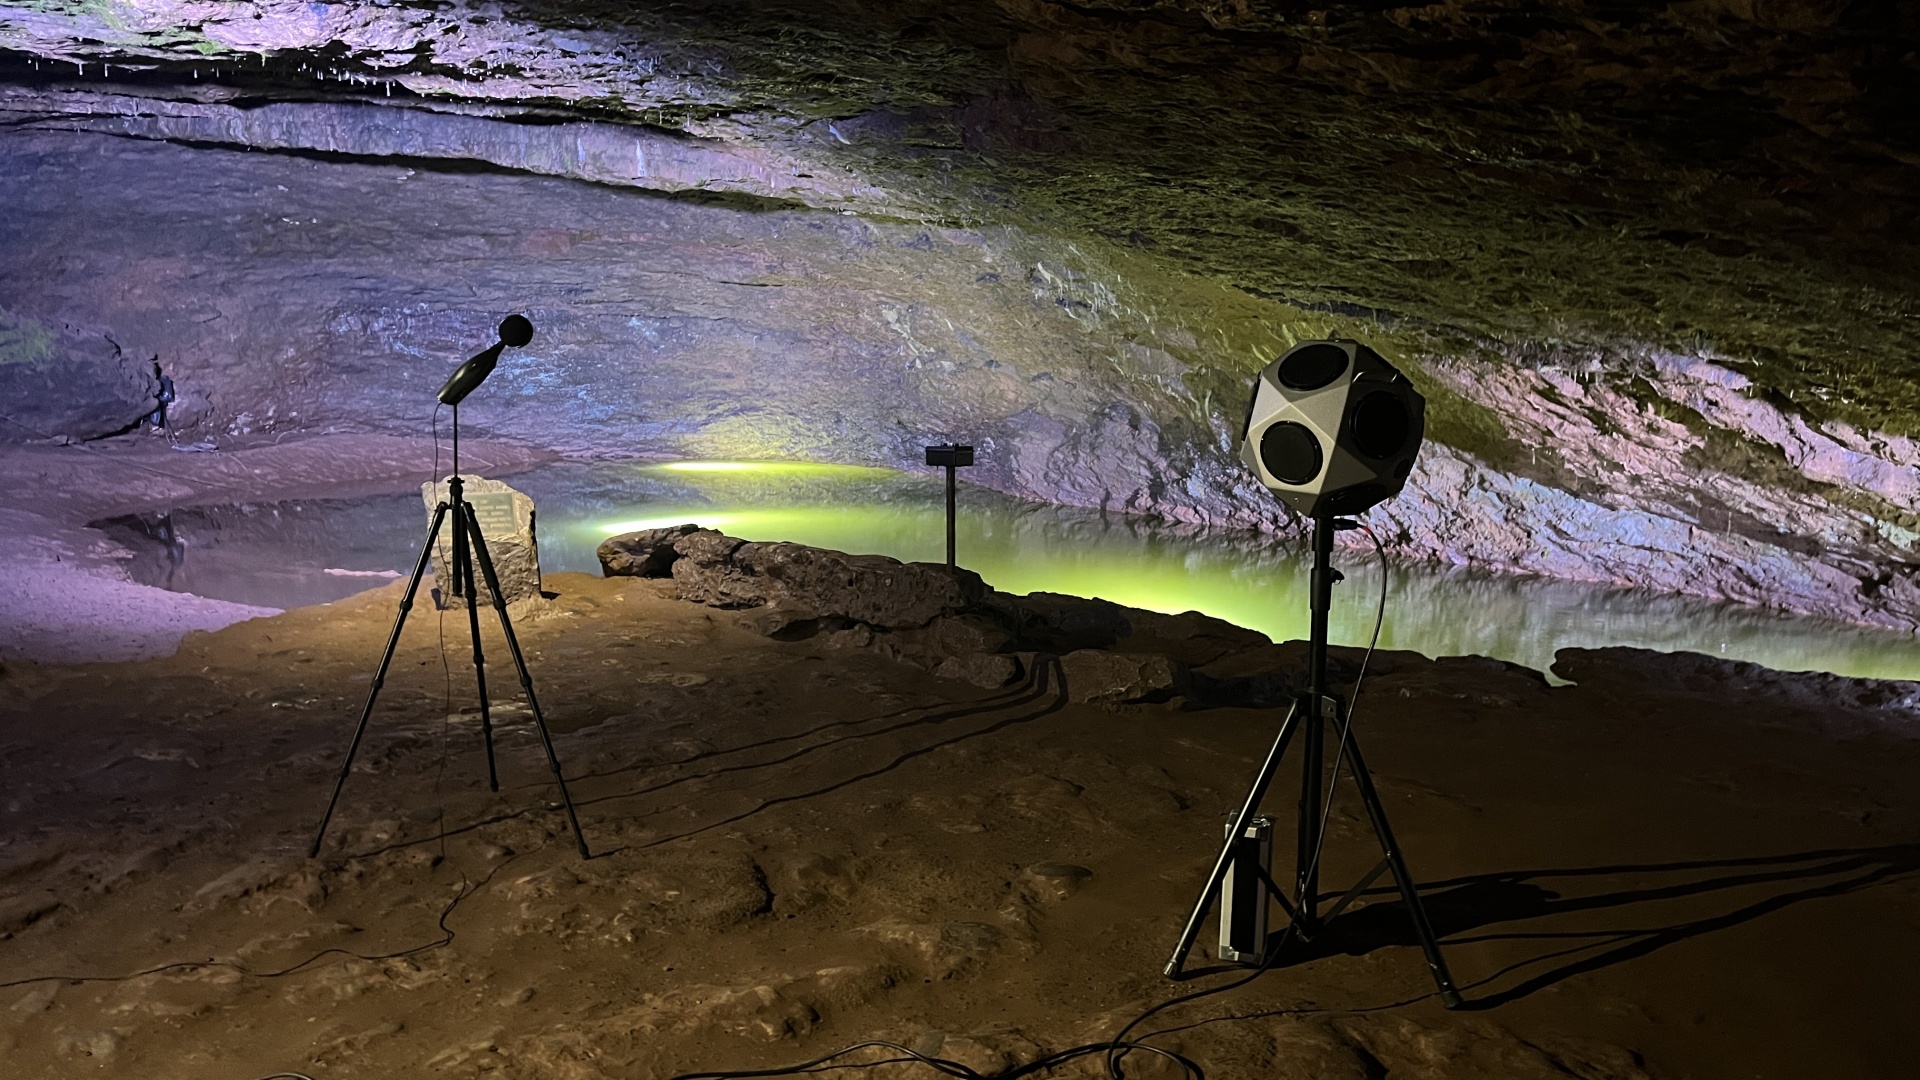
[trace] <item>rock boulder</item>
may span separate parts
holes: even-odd
[[[942,616],[958,614],[977,606],[989,591],[976,573],[923,563],[904,563],[886,556],[849,554],[790,543],[753,543],[689,525],[617,535],[600,545],[598,554],[606,576],[672,577],[682,599],[722,608],[779,607],[783,613],[777,628],[784,630],[805,618],[866,625],[887,631],[923,628]]]
[[[672,565],[680,556],[674,545],[677,540],[700,530],[698,525],[686,524],[677,526],[644,530],[616,535],[601,543],[595,552],[606,577],[626,576],[648,578],[671,578]]]
[[[133,428],[157,406],[158,383],[149,372],[151,364],[130,358],[105,333],[81,331],[71,326],[48,325],[0,307],[0,395],[15,423],[0,425],[0,439],[20,441],[46,437],[80,443]]]
[[[1117,653],[1094,649],[1085,649],[1070,653],[1060,659],[1067,694],[1073,701],[1114,704],[1159,700],[1172,696],[1179,686],[1181,671],[1167,656],[1153,653]]]
[[[742,624],[769,637],[790,641],[826,632],[835,643],[874,649],[893,659],[987,688],[1006,686],[1029,668],[1022,658],[1036,652],[1061,655],[1068,692],[1074,700],[1116,704],[1159,701],[1190,690],[1190,670],[1249,650],[1273,649],[1266,636],[1194,612],[1167,615],[1128,609],[1106,601],[1052,594],[1010,596],[993,591],[973,572],[870,555],[854,555],[789,543],[757,543],[688,525],[618,535],[601,544],[598,555],[607,576],[671,577],[678,598],[718,608],[743,610]]]
[[[541,582],[534,509],[533,499],[503,482],[472,475],[462,475],[464,496],[474,506],[505,600],[509,603],[541,596]],[[453,525],[450,515],[436,538],[433,565],[433,588],[443,608],[464,606],[464,598],[454,595],[449,582],[442,580],[442,575],[451,565]],[[448,494],[445,481],[422,484],[422,496],[429,515]],[[474,570],[475,591],[484,606],[492,603],[481,567],[476,563]]]

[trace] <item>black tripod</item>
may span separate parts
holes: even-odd
[[[408,615],[445,520],[452,515],[452,541],[448,565],[449,593],[466,599],[487,761],[490,791],[499,791],[479,617],[473,565],[477,562],[510,651],[582,857],[591,859],[521,650],[509,617],[496,572],[472,505],[465,500],[458,465],[458,403],[453,406],[453,472],[447,482],[447,497],[437,505],[423,546],[400,604],[397,616],[329,802],[310,850],[310,857],[317,857],[329,822],[340,797],[395,652]]]
[[[1327,634],[1333,584],[1344,576],[1330,566],[1334,534],[1340,526],[1355,527],[1330,516],[1315,516],[1313,538],[1314,557],[1310,580],[1310,641],[1308,690],[1297,696],[1234,822],[1252,822],[1296,731],[1300,732],[1304,759],[1298,822],[1295,895],[1292,901],[1268,880],[1271,895],[1289,915],[1294,929],[1302,938],[1312,938],[1385,872],[1392,871],[1444,1004],[1451,1009],[1462,1004],[1392,831],[1354,733],[1349,728],[1345,701],[1327,691]],[[1321,812],[1325,724],[1330,721],[1343,738],[1345,753],[1351,758],[1353,777],[1385,856],[1379,864],[1323,914],[1319,909],[1319,856],[1323,840]],[[1231,863],[1242,829],[1233,828],[1227,838],[1164,972],[1169,979],[1178,977]]]

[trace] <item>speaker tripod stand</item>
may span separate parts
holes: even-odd
[[[398,613],[328,804],[310,849],[310,857],[316,857],[364,736],[425,571],[446,520],[452,517],[450,554],[446,561],[449,594],[466,600],[490,791],[499,792],[488,691],[473,566],[477,563],[509,649],[582,858],[591,858],[521,649],[511,623],[497,574],[472,504],[465,500],[458,465],[458,404],[453,405],[453,472],[447,481],[447,496],[437,504],[422,548],[399,607]]]
[[[1335,529],[1354,526],[1325,515],[1314,517],[1313,560],[1310,582],[1310,638],[1308,690],[1296,697],[1235,819],[1208,879],[1191,912],[1179,942],[1163,972],[1170,978],[1178,978],[1215,898],[1236,859],[1244,824],[1252,824],[1294,735],[1301,736],[1303,773],[1297,825],[1296,879],[1292,901],[1266,877],[1266,867],[1249,868],[1263,879],[1303,940],[1314,937],[1384,873],[1391,872],[1408,911],[1431,974],[1446,1008],[1457,1008],[1462,1004],[1361,752],[1360,746],[1348,723],[1347,703],[1327,690],[1327,638],[1332,585],[1342,577],[1330,564]],[[1319,906],[1319,856],[1323,842],[1321,808],[1323,793],[1324,735],[1329,721],[1340,736],[1357,788],[1385,858],[1323,913]],[[1256,946],[1264,957],[1266,941]]]

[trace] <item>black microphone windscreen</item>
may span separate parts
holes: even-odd
[[[438,398],[443,404],[457,406],[471,391],[479,386],[495,368],[503,343],[497,343],[463,363],[452,373],[439,391]]]
[[[523,347],[531,341],[534,333],[533,325],[524,315],[515,314],[507,317],[499,326],[499,338],[506,346],[516,348]]]

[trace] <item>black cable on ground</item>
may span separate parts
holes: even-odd
[[[1358,527],[1373,541],[1380,561],[1382,578],[1375,623],[1370,640],[1349,696],[1346,721],[1343,725],[1324,804],[1322,808],[1318,844],[1309,863],[1310,870],[1317,868],[1322,856],[1334,797],[1351,730],[1353,716],[1372,656],[1376,650],[1383,628],[1389,581],[1384,546],[1372,529],[1361,522]],[[1139,1015],[1116,1035],[1116,1042],[1123,1040],[1130,1031],[1148,1018],[1167,1009],[1204,997],[1234,989],[1252,982],[1267,971],[1292,939],[1296,928],[1290,924],[1279,941],[1267,954],[1260,966],[1240,980],[1173,999],[1151,1008]],[[1108,1073],[1115,1080],[1122,1080],[1124,1074],[1117,1057],[1109,1060]],[[1142,1038],[1150,1038],[1162,1032],[1154,1032]]]
[[[1129,1042],[1126,1037],[1132,1030],[1153,1016],[1173,1008],[1204,998],[1234,990],[1253,982],[1269,971],[1290,942],[1296,929],[1291,924],[1257,967],[1238,979],[1218,986],[1194,991],[1154,1005],[1139,1014],[1119,1031],[1114,1038],[1115,1049],[1109,1052],[1106,1063],[1108,1076],[1113,1080],[1125,1080],[1123,1061],[1126,1053],[1133,1048],[1159,1049],[1144,1043],[1144,1039],[1152,1037],[1162,1032],[1150,1033],[1140,1041]]]
[[[960,1080],[1017,1080],[1051,1071],[1080,1058],[1111,1051],[1120,1045],[1111,1042],[1091,1043],[1056,1052],[1027,1063],[990,1073],[982,1073],[962,1063],[919,1052],[901,1044],[883,1040],[871,1040],[847,1047],[811,1061],[773,1069],[713,1071],[678,1074],[670,1080],[749,1080],[753,1078],[787,1076],[842,1069],[872,1068],[890,1064],[918,1063]],[[1176,1052],[1143,1044],[1130,1044],[1126,1048],[1156,1054],[1174,1063],[1192,1080],[1204,1080],[1204,1073],[1198,1064]],[[902,1056],[880,1060],[832,1064],[838,1059],[872,1048],[886,1049]]]
[[[203,961],[178,961],[124,974],[104,975],[45,975],[0,982],[0,990],[43,982],[65,982],[69,983],[122,982],[170,971],[217,968],[233,970],[247,977],[266,979],[284,977],[305,969],[332,954],[369,962],[412,956],[448,945],[457,935],[447,922],[460,904],[489,884],[500,871],[522,856],[515,854],[498,863],[476,882],[467,883],[463,876],[463,887],[444,907],[436,922],[442,935],[433,941],[386,953],[363,954],[335,947],[322,950],[289,967],[268,971],[257,971],[237,962],[214,959]]]
[[[1256,968],[1232,982],[1187,993],[1151,1006],[1126,1023],[1111,1041],[1085,1044],[1049,1054],[1028,1063],[985,1074],[957,1062],[914,1051],[900,1044],[881,1040],[865,1041],[804,1063],[768,1069],[696,1072],[675,1075],[671,1080],[745,1080],[914,1062],[961,1080],[1008,1080],[1037,1075],[1092,1054],[1104,1054],[1108,1080],[1125,1080],[1124,1057],[1133,1051],[1151,1053],[1173,1062],[1192,1080],[1203,1080],[1205,1073],[1197,1063],[1174,1051],[1152,1045],[1144,1040],[1174,1029],[1153,1032],[1139,1040],[1129,1040],[1126,1036],[1149,1018],[1173,1008],[1248,985],[1269,971],[1292,939],[1297,928],[1290,924]],[[1375,625],[1353,685],[1321,817],[1320,840],[1309,863],[1310,870],[1319,866],[1334,796],[1351,731],[1354,709],[1383,630],[1389,580],[1384,544],[1368,525],[1358,524],[1376,546],[1382,575]],[[905,1056],[873,1061],[832,1064],[838,1059],[871,1048],[884,1048]]]

